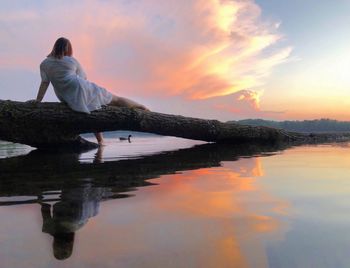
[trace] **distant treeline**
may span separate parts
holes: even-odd
[[[228,121],[231,122],[254,126],[264,126],[283,129],[288,131],[305,132],[350,132],[350,122],[333,120],[329,119],[308,120],[300,121],[274,121],[259,119],[244,119],[246,120],[232,121]]]

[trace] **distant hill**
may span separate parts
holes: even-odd
[[[246,125],[257,126],[264,126],[282,129],[289,131],[304,132],[350,132],[350,122],[344,121],[340,121],[329,119],[308,120],[300,121],[274,121],[259,119],[244,119],[246,120],[232,121],[228,121]]]

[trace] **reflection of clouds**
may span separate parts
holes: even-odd
[[[284,225],[277,219],[278,215],[285,214],[289,206],[287,202],[271,195],[259,186],[259,179],[264,173],[260,158],[248,158],[233,162],[225,162],[221,168],[212,168],[189,171],[175,177],[171,175],[162,177],[162,182],[156,190],[164,195],[158,196],[159,202],[155,210],[169,211],[180,218],[190,218],[196,221],[206,220],[214,222],[215,226],[200,227],[205,234],[207,240],[203,241],[203,247],[208,246],[214,251],[210,253],[220,264],[235,263],[239,266],[254,265],[251,267],[264,267],[267,263],[265,248],[259,236],[266,235],[279,239]],[[221,232],[213,232],[212,228],[219,228]],[[195,226],[185,226],[192,230]]]
[[[265,202],[273,206],[272,211],[278,204],[274,204],[277,200],[270,198],[267,194],[260,190],[257,181],[259,176],[263,175],[263,169],[259,158],[248,158],[233,162],[225,162],[222,168],[199,169],[182,174],[181,179],[170,181],[165,185],[160,185],[160,187],[166,187],[168,193],[183,196],[182,206],[179,208],[185,208],[191,212],[199,213],[204,215],[211,216],[230,217],[235,214],[246,213],[246,207],[242,207],[241,200],[242,197],[248,196],[254,198],[249,202],[263,198]],[[266,223],[266,218],[253,216],[252,219],[262,219],[262,222]],[[202,204],[199,206],[196,204]]]
[[[238,161],[233,161],[225,162],[223,163],[224,167],[229,169],[236,173],[241,177],[259,177],[264,176],[264,171],[260,157],[257,157],[253,158],[242,158]]]

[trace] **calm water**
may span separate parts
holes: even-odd
[[[81,154],[56,154],[31,151],[30,147],[0,143],[0,251],[0,267],[10,268],[23,267],[248,267],[350,267],[350,148],[347,144],[308,146],[289,148],[258,147],[251,145],[233,146],[209,144],[167,137],[153,136],[135,136],[131,143],[118,141],[115,137],[126,133],[111,133],[104,150],[88,152]]]

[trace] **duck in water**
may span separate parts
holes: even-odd
[[[130,137],[131,139],[132,135],[128,135],[127,139],[126,137],[119,137],[119,140],[122,141],[128,140],[129,144],[131,142]]]

